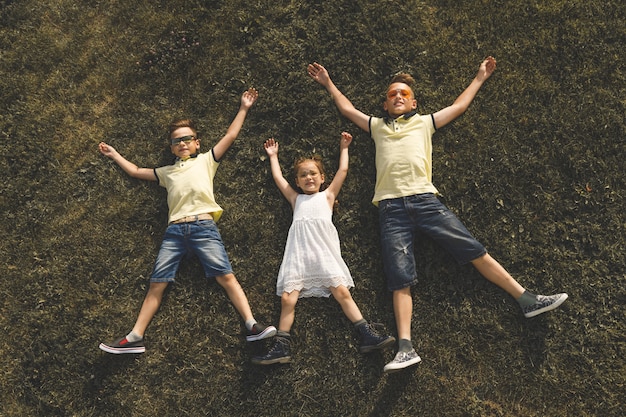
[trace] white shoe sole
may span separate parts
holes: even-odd
[[[394,363],[392,362],[385,365],[384,369],[383,369],[385,373],[393,373],[414,365],[419,363],[420,361],[421,363],[421,358],[418,356],[414,358],[404,362],[398,363]]]
[[[552,310],[555,309],[561,305],[568,297],[567,293],[563,293],[563,296],[557,300],[557,301],[550,305],[526,314],[525,315],[526,318],[531,318],[541,314]]]
[[[275,336],[277,332],[277,329],[273,326],[269,326],[260,333],[255,335],[246,336],[246,340],[249,342],[256,341]]]
[[[145,351],[145,347],[118,348],[113,348],[108,346],[103,343],[102,342],[99,346],[100,349],[108,353],[115,354],[137,354],[144,353]]]

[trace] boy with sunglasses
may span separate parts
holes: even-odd
[[[383,260],[388,289],[392,292],[393,303],[400,348],[394,359],[384,367],[384,372],[394,372],[422,361],[414,350],[411,340],[412,299],[410,288],[417,282],[414,248],[415,240],[419,233],[428,236],[447,250],[461,264],[471,263],[488,280],[503,289],[517,300],[525,316],[529,318],[558,307],[569,297],[564,293],[549,296],[535,295],[525,290],[486,250],[467,230],[454,214],[437,198],[438,192],[432,183],[432,134],[462,115],[470,105],[480,88],[496,69],[496,59],[488,56],[481,64],[475,77],[453,104],[429,115],[416,114],[417,104],[412,87],[415,80],[408,74],[397,74],[388,86],[383,107],[389,117],[371,117],[356,109],[332,82],[326,69],[318,63],[308,65],[308,75],[327,89],[341,114],[371,135],[376,147],[376,182],[373,203],[378,206]]]
[[[181,260],[188,254],[194,254],[199,258],[207,278],[212,277],[224,288],[228,297],[244,321],[247,329],[246,341],[254,341],[274,336],[277,332],[274,326],[263,326],[255,320],[244,292],[234,274],[216,224],[224,210],[214,201],[213,182],[219,163],[238,135],[249,110],[258,98],[258,92],[252,88],[243,93],[239,110],[224,136],[209,152],[199,154],[200,144],[193,122],[187,119],[173,122],[170,126],[170,137],[171,151],[176,157],[175,164],[154,169],[140,168],[123,157],[112,147],[103,142],[99,144],[100,152],[114,161],[131,177],[149,181],[155,181],[167,189],[168,215],[168,224],[150,280],[150,285],[133,329],[129,334],[110,343],[101,343],[99,347],[106,352],[114,354],[137,353],[145,352],[143,337],[146,329],[161,304],[164,292],[169,283],[173,282]]]

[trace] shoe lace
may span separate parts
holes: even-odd
[[[284,350],[284,346],[285,346],[287,342],[286,341],[281,339],[282,338],[276,338],[276,341],[268,352],[268,355]]]

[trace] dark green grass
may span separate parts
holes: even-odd
[[[625,144],[624,5],[617,1],[465,1],[389,2],[194,1],[82,2],[0,1],[0,166],[4,174],[0,195],[4,221],[0,231],[0,330],[0,416],[549,416],[620,416],[623,412],[626,342],[624,319],[625,289]],[[349,129],[354,135],[348,176],[335,217],[345,259],[355,278],[354,297],[365,316],[395,332],[391,298],[386,292],[379,253],[376,210],[370,203],[374,183],[373,148],[368,137],[339,115],[325,91],[305,75],[306,64],[314,60],[326,65],[338,87],[364,112],[381,115],[380,96],[392,74],[406,70],[417,78],[421,113],[429,113],[450,104],[469,83],[485,55],[495,55],[499,66],[464,116],[435,135],[434,180],[449,205],[501,263],[527,288],[545,293],[567,291],[571,298],[558,311],[526,321],[511,298],[428,242],[419,245],[420,282],[415,288],[413,340],[424,362],[411,371],[385,376],[381,371],[393,352],[360,356],[352,328],[334,300],[304,300],[298,304],[294,334],[294,364],[260,369],[248,361],[267,344],[246,344],[240,320],[219,286],[205,279],[196,261],[187,262],[147,332],[145,355],[120,357],[102,353],[97,346],[130,330],[137,315],[166,222],[165,193],[160,187],[131,179],[97,151],[98,141],[106,140],[139,166],[159,166],[172,160],[164,146],[165,124],[175,117],[197,118],[205,150],[224,134],[245,88],[255,86],[261,93],[237,141],[218,171],[216,195],[225,212],[219,226],[237,275],[259,320],[276,323],[281,306],[274,285],[292,212],[274,186],[261,143],[271,136],[280,141],[284,173],[298,154],[321,153],[330,172],[336,168],[339,132]]]

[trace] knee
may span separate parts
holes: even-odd
[[[486,253],[471,261],[471,264],[475,267],[480,270],[481,267],[492,265],[496,263],[495,259],[490,256],[489,253]]]
[[[346,300],[352,299],[350,291],[344,286],[339,286],[332,291],[333,297],[339,302]]]
[[[168,282],[151,282],[148,289],[148,294],[151,295],[162,295],[169,284]]]
[[[216,277],[216,281],[223,287],[226,288],[230,288],[234,287],[239,286],[239,284],[235,276],[231,272],[231,274],[222,275]]]
[[[297,302],[298,296],[294,293],[288,293],[284,292],[281,296],[281,305],[284,307],[294,307]]]

